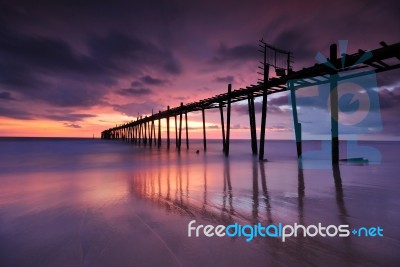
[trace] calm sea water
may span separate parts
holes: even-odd
[[[376,148],[381,153],[381,161],[364,164],[341,163],[338,168],[329,167],[326,155],[305,160],[301,166],[296,159],[295,144],[290,141],[268,141],[266,145],[267,162],[260,162],[252,156],[249,141],[234,140],[231,144],[231,157],[223,157],[221,140],[209,140],[207,153],[202,152],[202,141],[191,141],[189,150],[183,149],[179,154],[174,149],[141,147],[119,141],[82,139],[0,138],[0,266],[367,266],[400,266],[400,166],[397,156],[400,146],[399,142],[365,142],[361,144]],[[196,224],[226,225],[236,222],[241,224],[270,223],[295,224],[348,224],[351,228],[381,226],[384,237],[361,237],[351,236],[347,238],[293,237],[284,242],[277,238],[257,237],[246,243],[245,238],[215,237],[187,237],[187,225],[192,220],[196,220]],[[304,150],[309,151],[322,147],[318,141],[305,142]],[[341,152],[346,151],[346,145],[341,143]],[[310,169],[313,165],[327,168]]]

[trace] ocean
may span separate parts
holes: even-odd
[[[314,157],[312,152],[322,148],[321,141],[304,141],[305,160],[297,161],[294,141],[267,141],[265,148],[266,161],[260,161],[251,154],[250,142],[246,140],[231,140],[229,158],[222,154],[222,140],[208,140],[206,153],[202,147],[202,140],[191,140],[189,149],[182,143],[181,152],[177,152],[173,141],[170,150],[166,150],[165,139],[161,148],[135,145],[121,141],[93,139],[61,138],[0,138],[0,266],[396,266],[400,266],[400,165],[397,157],[400,150],[400,142],[360,142],[365,147],[371,147],[380,154],[367,162],[342,162],[336,167],[330,166],[329,153],[321,153]],[[295,225],[347,225],[349,230],[368,229],[346,237],[328,236],[290,236],[283,242],[279,236],[254,236],[249,242],[246,235],[208,237],[200,229],[198,238],[193,230],[189,236],[188,224],[195,219],[194,225],[225,225]],[[341,159],[352,148],[345,142],[341,142]]]

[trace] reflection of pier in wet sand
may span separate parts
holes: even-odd
[[[247,224],[255,224],[262,223],[263,225],[283,223],[292,225],[296,223],[305,225],[321,223],[325,225],[330,224],[349,224],[348,218],[349,214],[345,204],[344,190],[342,184],[339,166],[335,165],[331,171],[332,178],[330,187],[336,192],[333,198],[329,197],[323,205],[336,208],[327,212],[332,217],[325,219],[325,214],[315,214],[316,210],[313,201],[322,201],[311,194],[307,197],[307,170],[303,170],[300,160],[296,172],[297,180],[290,189],[288,194],[275,191],[273,179],[269,181],[268,164],[254,160],[251,164],[252,170],[249,179],[239,179],[238,174],[232,174],[232,162],[225,160],[217,173],[213,166],[208,166],[205,156],[204,163],[189,167],[195,171],[189,173],[187,165],[172,166],[168,165],[135,173],[129,180],[129,189],[133,197],[155,204],[159,208],[173,214],[187,218],[187,222],[195,220],[199,223],[228,225],[232,223]],[[309,257],[310,250],[318,250],[321,255],[328,255],[333,251],[350,262],[354,262],[354,249],[351,238],[337,239],[311,238],[300,236],[282,243],[278,238],[256,238],[254,242],[264,242],[270,248],[269,252],[271,257],[282,252],[290,250],[293,258],[305,260]]]
[[[281,201],[282,196],[271,197],[268,186],[266,164],[255,160],[252,163],[251,179],[246,179],[246,183],[251,184],[251,193],[241,188],[236,191],[231,176],[230,160],[226,160],[223,165],[220,176],[222,180],[220,189],[215,187],[215,181],[211,191],[209,186],[207,162],[189,174],[189,166],[178,167],[166,166],[154,169],[148,169],[142,172],[137,172],[130,180],[130,193],[139,198],[149,200],[164,208],[168,211],[191,217],[200,217],[215,222],[227,224],[231,222],[252,223],[260,222],[267,223],[273,223],[284,219],[279,215],[278,207],[273,208],[274,202],[278,206],[282,205]],[[336,204],[341,221],[345,224],[348,214],[345,205],[343,189],[338,165],[333,165],[333,182],[336,192]],[[304,223],[304,202],[307,197],[304,173],[300,160],[298,166],[297,207],[298,215],[296,221],[300,223]],[[274,212],[277,214],[274,219]]]

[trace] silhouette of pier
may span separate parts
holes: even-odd
[[[291,68],[292,58],[292,53],[271,46],[260,40],[260,51],[264,57],[260,67],[262,78],[256,84],[234,90],[229,83],[226,93],[220,94],[198,101],[185,104],[181,103],[178,107],[171,108],[168,106],[166,110],[147,116],[140,116],[134,121],[105,130],[101,134],[101,139],[123,140],[134,144],[155,145],[161,148],[161,120],[166,120],[167,132],[166,140],[168,150],[171,146],[170,125],[170,119],[174,117],[175,125],[175,143],[177,150],[181,151],[183,115],[185,120],[186,148],[189,149],[189,142],[187,114],[191,112],[202,111],[203,145],[205,151],[207,148],[205,111],[211,109],[219,109],[220,113],[223,151],[227,157],[229,153],[231,122],[231,103],[247,100],[249,113],[249,123],[251,135],[251,148],[254,155],[258,155],[260,160],[264,160],[264,148],[267,111],[267,103],[268,95],[286,91],[290,91],[297,150],[297,155],[300,159],[302,152],[301,125],[298,120],[296,98],[296,90],[307,87],[324,84],[330,84],[330,99],[332,154],[332,163],[337,164],[339,160],[338,101],[338,90],[336,90],[339,81],[391,70],[400,68],[400,43],[389,45],[384,42],[380,43],[381,47],[370,51],[360,50],[356,53],[350,55],[344,54],[338,56],[337,45],[333,43],[330,47],[330,57],[323,63],[295,71]],[[262,109],[259,148],[257,141],[255,110],[254,99],[262,96]],[[270,68],[274,68],[277,76],[270,78],[269,73]],[[156,137],[156,123],[158,127]]]

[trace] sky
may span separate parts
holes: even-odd
[[[363,50],[378,48],[381,41],[391,44],[400,42],[400,5],[398,1],[226,1],[118,1],[21,1],[0,1],[0,136],[98,137],[102,130],[133,120],[138,116],[176,106],[226,92],[229,82],[235,90],[256,83],[259,77],[257,68],[260,55],[257,51],[258,41],[262,38],[269,44],[292,52],[294,56],[294,71],[317,64],[315,57],[318,52],[328,56],[329,45],[340,40],[348,40],[348,54]],[[373,82],[380,103],[379,114],[370,125],[358,125],[358,130],[346,134],[367,139],[399,140],[400,70],[394,70],[376,75]],[[287,92],[270,97],[268,102],[267,139],[293,139],[293,125]],[[325,104],[299,100],[299,119],[303,126],[303,137],[310,139],[329,138],[330,129],[328,109]],[[250,133],[246,103],[235,103],[232,108],[232,138],[250,138]],[[217,110],[206,110],[207,138],[221,138],[221,132]],[[201,138],[201,113],[189,113],[190,138]],[[319,88],[308,88],[297,91],[299,96],[312,94]],[[258,132],[260,124],[260,98],[256,102]]]

